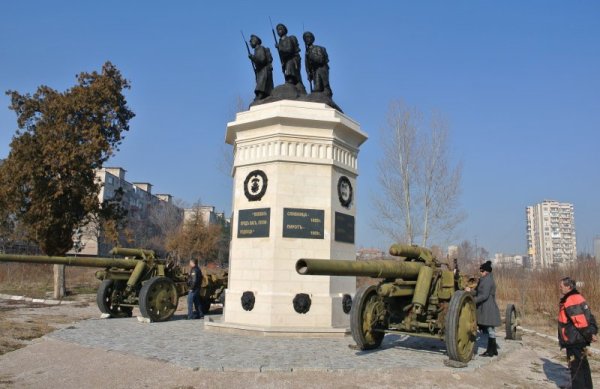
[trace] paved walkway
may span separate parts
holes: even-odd
[[[447,358],[444,343],[437,340],[387,334],[381,349],[365,352],[352,350],[349,345],[354,343],[351,337],[339,338],[289,338],[233,335],[204,331],[202,321],[174,320],[162,323],[141,323],[135,318],[102,320],[94,319],[80,322],[73,326],[53,332],[48,337],[108,351],[114,351],[167,362],[183,367],[201,370],[250,372],[271,371],[324,371],[407,368],[425,368],[429,370],[439,370],[458,371],[443,365]],[[498,338],[502,355],[521,347],[520,342],[508,341]],[[478,357],[469,363],[468,367],[459,371],[470,371],[490,363],[491,359]]]

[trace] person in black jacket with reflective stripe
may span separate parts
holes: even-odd
[[[200,305],[200,290],[202,278],[202,274],[200,269],[198,266],[198,262],[195,258],[189,261],[190,271],[188,277],[188,283],[189,291],[187,300],[188,304],[188,319],[199,319],[203,318],[203,314]]]
[[[558,323],[558,337],[561,349],[566,349],[571,377],[572,389],[589,389],[593,388],[591,373],[589,364],[587,357],[586,347],[597,340],[597,326],[595,318],[591,312],[587,303],[584,298],[576,289],[576,283],[573,279],[566,277],[561,280],[559,284],[559,289],[562,296],[559,306]]]

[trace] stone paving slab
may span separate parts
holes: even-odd
[[[293,338],[227,334],[204,331],[202,321],[177,319],[162,323],[141,323],[135,318],[105,320],[93,319],[80,322],[73,326],[56,331],[45,336],[85,346],[118,352],[166,362],[176,365],[202,371],[225,371],[248,372],[273,371],[336,371],[350,369],[379,369],[418,368],[428,370],[457,370],[444,366],[446,358],[444,342],[437,340],[387,334],[381,348],[369,352],[353,350],[348,346],[354,343],[351,337],[338,338]],[[474,358],[464,370],[472,370],[490,363],[491,358]],[[499,340],[502,353],[509,353],[520,346],[519,342]]]

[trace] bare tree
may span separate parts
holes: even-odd
[[[166,240],[166,244],[169,250],[177,259],[181,260],[182,258],[203,260],[205,264],[209,260],[215,260],[218,258],[219,246],[222,240],[222,232],[223,226],[220,224],[213,224],[209,221],[205,220],[200,204],[198,203],[193,206],[192,211],[189,216],[180,227],[170,232]]]
[[[464,213],[460,210],[458,202],[460,193],[461,165],[451,163],[448,151],[448,127],[439,114],[431,114],[428,120],[417,108],[406,106],[402,101],[395,101],[390,104],[386,125],[382,132],[382,156],[378,165],[378,179],[381,189],[374,200],[379,214],[373,226],[394,240],[413,244],[419,241],[425,247],[432,237],[438,238],[449,235],[452,231],[464,218]]]

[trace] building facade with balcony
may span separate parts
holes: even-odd
[[[532,268],[541,268],[562,266],[575,261],[577,257],[574,212],[573,204],[560,202],[552,200],[544,200],[544,201],[526,208],[527,232],[527,241],[529,264]]]
[[[152,194],[152,184],[145,182],[130,182],[125,179],[126,170],[119,167],[105,167],[96,172],[97,181],[102,185],[98,197],[99,203],[109,202],[115,199],[118,192],[121,192],[119,204],[126,212],[127,236],[123,238],[127,241],[127,245],[147,245],[151,243],[152,237],[162,233],[155,230],[165,224],[180,225],[183,220],[184,210],[176,206],[173,202],[173,197],[169,194]],[[107,256],[114,243],[110,242],[102,228],[94,221],[81,228],[80,232],[75,234],[76,246],[80,246],[79,250],[73,250],[68,254],[74,254],[88,256]]]

